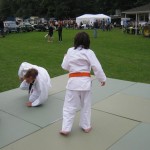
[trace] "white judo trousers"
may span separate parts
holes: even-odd
[[[70,132],[73,124],[74,119],[77,109],[79,109],[81,107],[80,115],[80,119],[79,126],[84,129],[87,129],[91,127],[91,91],[76,91],[68,90],[67,89],[64,103],[63,112],[63,116],[62,131],[65,131]]]

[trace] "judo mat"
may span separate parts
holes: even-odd
[[[71,134],[67,138],[58,134],[61,128],[62,118],[62,111],[66,85],[68,77],[66,74],[52,79],[52,87],[49,93],[49,97],[47,102],[41,106],[29,108],[25,106],[28,98],[27,92],[19,89],[15,89],[0,93],[0,150],[42,150],[52,149],[63,150],[76,150],[74,149],[83,150],[83,149],[90,150],[92,149],[97,150],[122,150],[126,149],[131,150],[141,150],[135,147],[139,147],[143,150],[148,150],[150,142],[149,134],[150,128],[150,121],[149,117],[150,111],[147,109],[150,108],[150,84],[145,84],[119,80],[109,78],[105,87],[101,87],[96,79],[93,78],[92,89],[92,124],[93,130],[89,133],[82,132],[78,125],[79,121],[79,115],[80,111],[78,111],[76,116]],[[140,141],[135,142],[135,138]]]
[[[118,93],[120,94],[116,94],[108,98],[104,101],[100,102],[93,106],[94,109],[102,111],[116,115],[120,116],[134,120],[136,120],[142,122],[150,123],[150,99],[146,99],[141,97],[133,96],[122,94]]]

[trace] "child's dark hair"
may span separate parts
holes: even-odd
[[[25,79],[31,77],[34,79],[36,79],[37,75],[38,75],[38,71],[36,69],[32,68],[31,69],[30,68],[24,76]]]
[[[80,46],[85,49],[89,49],[90,45],[90,40],[89,35],[85,32],[81,32],[77,33],[74,39],[74,47],[75,49]]]

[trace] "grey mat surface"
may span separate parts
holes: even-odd
[[[132,129],[136,127],[139,123],[134,121],[112,115],[98,111],[93,110],[92,113],[92,122],[93,130],[89,133],[85,133],[80,129],[78,125],[79,119],[79,112],[75,120],[71,134],[67,137],[62,137],[64,136],[59,135],[59,133],[61,126],[61,120],[39,131],[12,144],[8,146],[1,150],[28,150],[32,148],[32,150],[46,150],[50,149],[59,150],[93,150],[91,149],[98,150],[105,150],[118,140],[120,138],[126,134]]]
[[[93,130],[88,134],[83,133],[80,129],[78,125],[79,121],[79,111],[77,114],[74,124],[72,132],[70,136],[65,138],[59,135],[58,133],[61,127],[61,122],[63,103],[65,95],[65,87],[68,79],[68,75],[63,75],[52,79],[52,89],[50,89],[48,101],[43,105],[39,107],[31,108],[26,107],[25,104],[28,100],[27,91],[23,91],[18,89],[15,89],[1,93],[0,92],[0,149],[3,150],[46,150],[50,149],[63,150],[85,150],[83,149],[90,150],[92,149],[97,150],[108,150],[108,148],[112,148],[112,150],[125,150],[123,149],[114,149],[117,148],[124,147],[123,143],[129,142],[129,139],[131,139],[131,144],[126,148],[133,148],[135,150],[134,140],[134,136],[141,143],[143,150],[147,150],[147,146],[149,146],[149,135],[150,135],[149,131],[150,117],[149,118],[150,110],[150,99],[149,84],[138,83],[132,82],[113,79],[108,78],[107,82],[105,87],[101,87],[96,79],[93,80],[92,91],[92,104],[95,104],[92,108],[92,122]],[[141,122],[139,126],[139,121],[146,122],[149,124],[142,123]],[[143,139],[137,138],[140,134]]]
[[[148,123],[150,123],[150,100],[141,97],[133,96],[119,93],[112,96],[101,102],[100,102],[93,106],[93,108],[99,110],[113,114],[124,117],[131,119],[140,121]]]
[[[101,87],[99,82],[95,79],[93,79],[92,84],[92,104],[94,104],[105,99],[105,98],[110,96],[118,92],[135,84],[134,82],[122,81],[123,80],[109,79],[108,77],[106,84],[106,86],[102,87]],[[51,96],[61,100],[64,100],[65,96],[65,92],[66,92],[65,90],[58,93],[54,94],[51,95]]]
[[[26,108],[25,103],[27,100],[27,96],[22,97],[17,95],[11,95],[11,99],[5,98],[9,95],[5,94],[7,95],[3,95],[3,97],[4,98],[0,100],[0,107],[3,111],[4,110],[10,114],[11,114],[29,122],[36,125],[40,127],[44,127],[52,123],[62,117],[62,113],[63,101],[59,100],[55,98],[51,98],[51,96],[50,95],[48,101],[41,106],[37,107],[27,107]],[[1,98],[2,96],[2,95],[0,95]]]
[[[140,125],[139,125],[129,133],[126,135],[111,147],[107,150],[150,150],[150,124],[141,123]]]
[[[149,99],[150,101],[150,84],[136,83],[138,84],[133,84],[135,85],[131,86],[128,88],[122,91],[122,93],[128,94],[131,95],[138,96]]]
[[[38,126],[32,124],[18,118],[1,111],[0,112],[0,148],[9,144],[17,140],[18,140],[23,137],[36,131],[40,129]]]

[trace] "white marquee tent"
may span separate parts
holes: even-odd
[[[111,17],[108,16],[103,14],[95,14],[97,15],[89,14],[85,14],[76,18],[76,22],[79,26],[81,22],[84,24],[88,24],[86,23],[91,24],[92,22],[92,25],[94,21],[97,20],[104,20],[102,19],[107,20],[109,19],[111,22]]]

